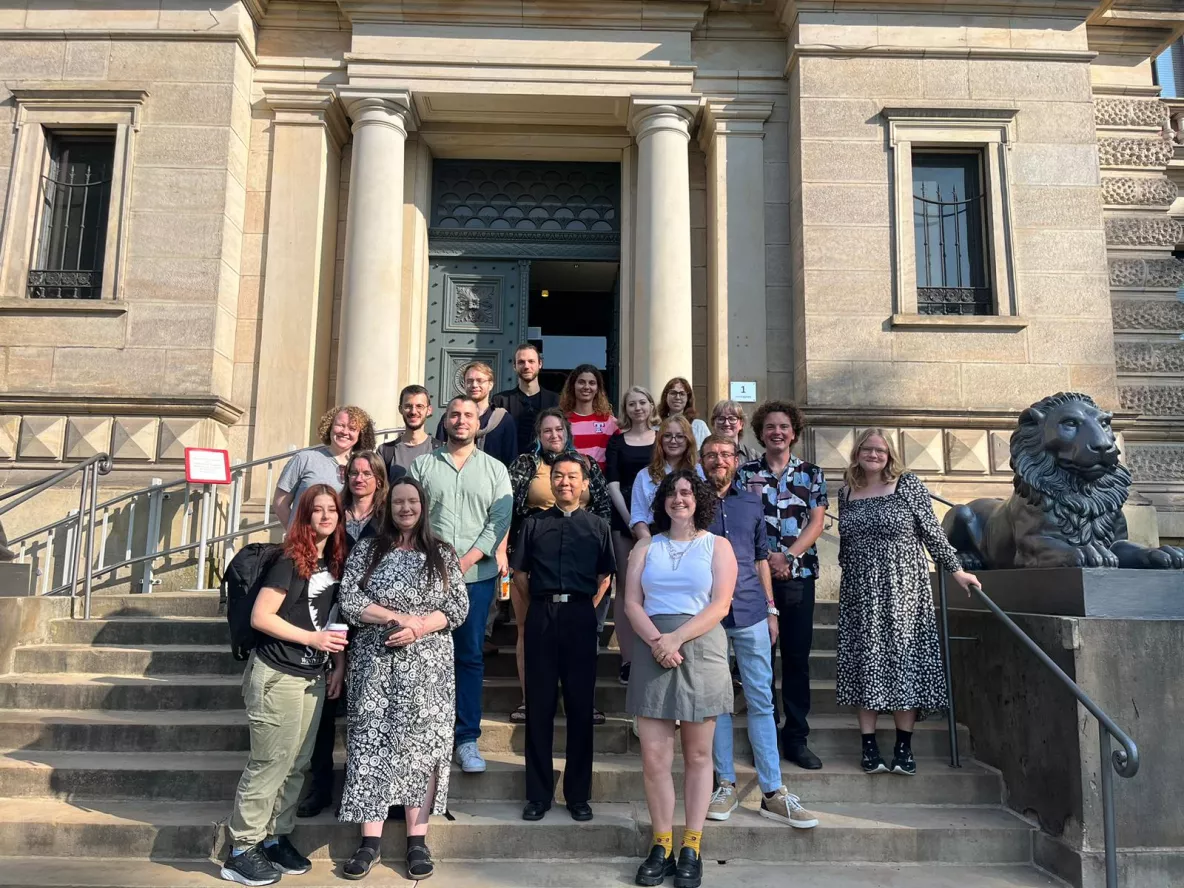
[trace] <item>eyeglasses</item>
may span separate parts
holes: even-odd
[[[662,435],[662,440],[672,442],[684,442],[688,439],[685,435],[668,433]]]
[[[688,394],[684,391],[680,390],[670,390],[668,393],[668,397],[675,397],[686,398]]]
[[[348,471],[348,477],[353,478],[359,478],[369,480],[374,478],[375,476],[373,472],[362,472],[354,470]]]
[[[716,418],[715,422],[719,424],[728,425],[738,425],[741,421],[739,417],[732,415],[724,415]]]
[[[887,457],[891,454],[887,449],[871,447],[861,447],[859,452],[864,455],[878,455]]]

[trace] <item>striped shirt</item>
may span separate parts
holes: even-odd
[[[573,445],[578,452],[596,461],[603,471],[608,441],[619,429],[615,417],[611,414],[593,414],[585,415],[569,412],[567,416],[572,428]]]

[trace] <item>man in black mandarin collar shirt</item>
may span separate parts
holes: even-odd
[[[588,487],[588,469],[582,457],[574,454],[558,458],[551,467],[551,483],[556,506],[526,518],[512,556],[513,576],[521,594],[530,598],[524,629],[526,720],[526,777],[527,803],[522,814],[525,820],[540,820],[551,806],[554,793],[553,750],[554,721],[558,699],[557,682],[562,682],[567,728],[567,762],[564,774],[564,794],[570,814],[577,821],[591,820],[590,798],[593,744],[593,714],[598,640],[595,607],[605,593],[616,566],[608,522],[580,508],[580,497]]]

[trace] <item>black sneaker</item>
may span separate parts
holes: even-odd
[[[287,836],[279,836],[276,843],[272,845],[263,844],[263,852],[269,860],[280,873],[296,875],[307,873],[311,868],[311,861],[300,854],[294,847]]]
[[[655,844],[652,848],[648,856],[638,868],[635,878],[635,883],[640,886],[660,886],[666,877],[674,875],[676,871],[676,864],[673,854],[667,855],[663,846]]]
[[[884,761],[877,747],[865,748],[862,751],[861,763],[862,770],[867,774],[887,773],[890,770]]]
[[[898,743],[894,749],[891,771],[895,773],[913,777],[917,771],[916,763],[911,748],[905,747]]]
[[[631,663],[623,663],[619,670],[618,679],[620,685],[627,686],[629,683],[631,668]]]
[[[677,863],[673,884],[677,888],[700,888],[702,877],[702,862],[699,854],[689,847],[683,847],[680,852]]]
[[[231,851],[220,873],[222,879],[248,886],[267,886],[279,882],[282,874],[265,855],[261,845],[255,845],[236,855]]]

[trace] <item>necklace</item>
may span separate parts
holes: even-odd
[[[695,541],[695,537],[685,542],[681,541],[682,545],[676,548],[674,539],[673,541],[668,535],[665,539],[665,547],[667,555],[671,563],[671,569],[675,571],[679,570],[681,562]]]

